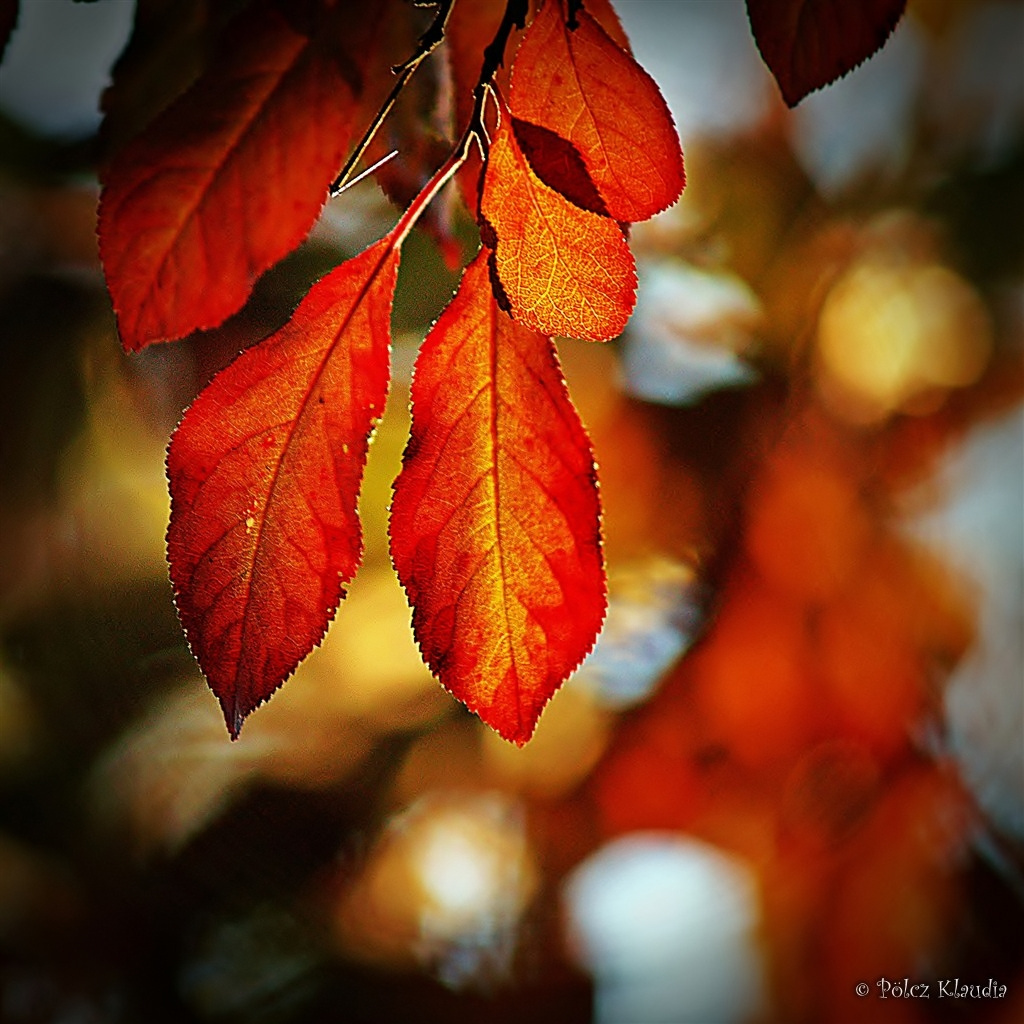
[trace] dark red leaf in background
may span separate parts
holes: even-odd
[[[809,93],[834,81],[854,68],[880,49],[897,24],[906,6],[906,0],[857,0],[853,2],[838,0],[746,0],[751,27],[761,55],[775,77],[787,104],[792,107]]]
[[[221,704],[230,733],[236,738],[245,717],[272,693],[321,639],[362,556],[362,538],[357,505],[370,432],[384,410],[389,372],[390,312],[400,256],[390,234],[316,283],[284,328],[244,353],[214,378],[192,405],[172,437],[167,463],[172,501],[167,547],[178,612],[195,656]]]
[[[413,432],[395,488],[391,519],[391,548],[396,569],[412,603],[414,629],[425,660],[449,690],[505,738],[521,745],[530,738],[545,704],[592,647],[605,612],[605,582],[600,536],[600,513],[594,463],[589,441],[572,405],[551,340],[513,322],[493,301],[485,250],[465,270],[459,291],[429,334],[418,359],[412,390]]]

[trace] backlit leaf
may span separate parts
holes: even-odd
[[[897,24],[906,6],[906,0],[860,0],[854,3],[843,3],[836,0],[746,0],[752,30],[761,54],[777,81],[787,105],[794,106],[807,94],[840,78],[880,49]]]
[[[571,336],[593,340],[605,340],[621,333],[636,302],[636,274],[633,256],[617,222],[583,209],[540,181],[530,166],[514,134],[507,109],[493,137],[486,166],[480,208],[484,241],[493,249],[492,266],[500,286],[500,298],[516,321],[542,334]]]
[[[458,2],[453,5],[446,30],[444,51],[451,83],[454,130],[454,136],[458,137],[469,123],[474,104],[474,90],[481,72],[484,50],[493,39],[502,20],[503,3],[473,2]],[[618,17],[609,0],[587,0],[588,10],[615,42],[628,52],[629,43]],[[458,177],[460,191],[468,208],[475,210],[478,206],[481,162],[476,149],[472,149]],[[522,34],[513,32],[507,43],[503,63],[495,72],[494,83],[500,92],[507,95],[510,79],[509,70],[513,62]],[[530,0],[531,13],[536,13],[537,0]]]
[[[361,558],[362,538],[356,505],[371,431],[383,410],[388,384],[390,312],[400,255],[390,234],[316,283],[285,327],[244,353],[218,375],[193,403],[172,438],[167,463],[172,500],[167,552],[178,611],[195,656],[222,706],[229,731],[236,738],[246,715],[267,698],[320,641]]]
[[[642,67],[584,10],[578,11],[572,28],[563,0],[547,0],[526,34],[516,55],[509,106],[516,118],[558,135],[575,148],[604,203],[604,211],[619,222],[645,220],[677,200],[684,184],[683,157],[672,117],[658,87]],[[528,151],[533,169],[549,186],[571,197],[576,171],[564,161],[540,162]]]
[[[298,245],[309,231],[327,198],[327,190],[342,161],[366,82],[354,55],[371,57],[377,27],[370,15],[354,21],[341,49],[338,25],[296,24],[271,5],[255,4],[232,25],[222,49],[199,80],[117,154],[106,174],[99,221],[101,254],[123,344],[129,350],[219,325],[244,304],[257,277]]]
[[[425,659],[447,688],[505,738],[521,745],[529,739],[545,704],[591,648],[605,612],[605,588],[595,468],[588,439],[570,400],[551,340],[516,323],[497,307],[490,290],[486,253],[482,251],[466,270],[458,292],[429,334],[418,360],[412,391],[413,416],[412,435],[395,488],[391,519],[391,547],[396,569],[412,603],[414,629]]]

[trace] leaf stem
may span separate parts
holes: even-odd
[[[507,0],[503,18],[494,37],[485,49],[481,71],[473,93],[474,105],[466,135],[474,137],[480,149],[482,157],[486,158],[489,141],[484,118],[484,109],[488,95],[494,95],[494,77],[498,69],[503,65],[505,52],[510,35],[515,28],[524,29],[529,7],[528,0]]]
[[[401,245],[429,204],[441,189],[458,170],[465,161],[468,155],[469,144],[472,136],[468,129],[459,144],[434,174],[403,214],[393,230],[394,239],[393,243],[395,247]]]
[[[474,108],[468,125],[449,156],[419,193],[392,229],[393,246],[398,247],[402,244],[432,200],[468,158],[471,145],[475,142],[486,157],[488,139],[483,114],[487,96],[494,93],[493,77],[503,62],[507,41],[514,28],[524,28],[529,0],[508,0],[502,21],[492,41],[485,49],[480,75],[474,90]],[[440,7],[432,25],[420,40],[420,50],[398,70],[405,78],[396,83],[396,92],[420,62],[440,43],[454,0],[446,0]],[[393,104],[394,98],[389,97],[361,144],[363,150]],[[350,171],[354,161],[351,157],[339,181]]]

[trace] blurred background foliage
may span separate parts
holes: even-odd
[[[565,341],[559,351],[600,462],[610,589],[609,619],[594,653],[547,708],[534,740],[522,751],[503,743],[444,693],[420,663],[386,549],[386,507],[406,436],[408,380],[418,344],[458,277],[425,234],[407,243],[394,319],[396,379],[363,487],[367,559],[325,643],[232,743],[177,627],[164,560],[164,445],[181,411],[218,366],[283,320],[314,278],[385,231],[396,214],[370,181],[333,200],[306,245],[263,279],[247,308],[218,330],[126,358],[118,346],[95,249],[98,98],[136,16],[133,2],[25,1],[0,77],[0,1021],[9,1022],[589,1022],[608,1024],[863,1021],[1011,1021],[1024,1019],[1024,482],[1024,5],[993,0],[916,0],[885,50],[848,78],[786,111],[753,46],[741,2],[618,2],[638,57],[663,87],[684,140],[689,184],[679,205],[632,234],[641,265],[639,307],[623,339],[605,346]],[[116,73],[126,86],[105,131],[127,134],[190,78],[230,5],[142,3],[138,37]],[[1006,984],[1001,1000],[879,1000],[877,980]],[[468,215],[454,209],[431,225],[448,247],[473,239]]]

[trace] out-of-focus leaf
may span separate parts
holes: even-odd
[[[907,0],[859,0],[855,3],[845,3],[834,0],[746,0],[751,26],[761,55],[777,80],[784,98],[790,107],[794,106],[807,94],[832,82],[856,67],[882,47],[903,14]]]
[[[257,277],[300,243],[320,213],[360,111],[360,97],[371,89],[378,56],[375,41],[388,9],[375,7],[348,25],[344,37],[333,18],[297,24],[273,7],[258,3],[231,25],[223,48],[200,79],[118,154],[106,172],[99,224],[101,254],[124,346],[129,350],[181,337],[197,329],[217,326],[244,304]]]
[[[131,38],[111,70],[111,85],[102,93],[101,106],[104,117],[101,134],[105,158],[109,158],[187,88],[203,72],[216,48],[219,35],[249,0],[137,0]]]

